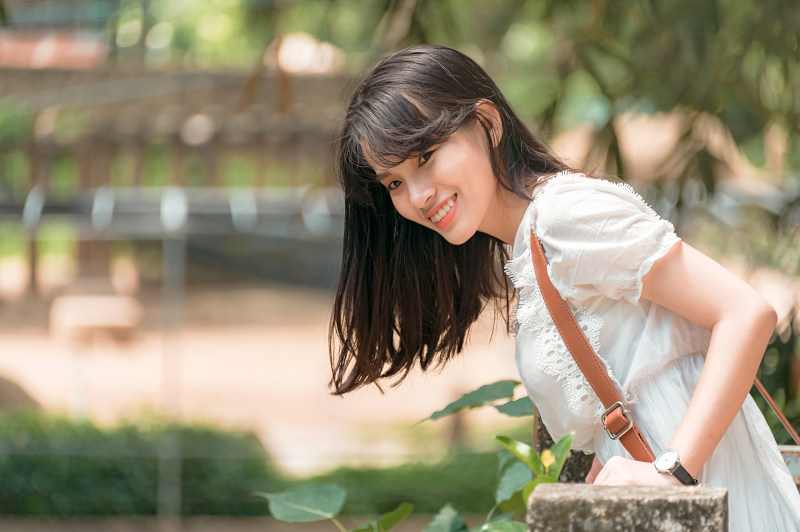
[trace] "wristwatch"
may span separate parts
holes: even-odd
[[[660,452],[656,457],[653,463],[656,470],[662,473],[666,473],[670,474],[679,480],[683,484],[689,486],[694,486],[698,485],[697,479],[693,478],[689,472],[681,465],[679,456],[676,450],[667,448]]]

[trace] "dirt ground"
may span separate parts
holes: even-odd
[[[72,340],[50,329],[48,298],[25,298],[0,302],[0,377],[18,385],[30,398],[48,410],[84,415],[103,425],[155,412],[181,419],[255,431],[278,466],[287,474],[309,474],[344,464],[389,464],[445,450],[454,429],[476,433],[490,445],[491,428],[509,421],[490,409],[471,413],[465,422],[416,423],[463,393],[499,379],[516,377],[513,343],[501,323],[495,326],[487,316],[477,325],[465,355],[439,373],[414,374],[398,388],[386,388],[384,394],[371,387],[339,399],[328,392],[329,366],[326,333],[332,294],[295,286],[233,283],[228,286],[194,286],[186,293],[180,330],[169,332],[161,327],[163,312],[159,290],[146,287],[136,295],[144,311],[143,323],[127,342],[102,335],[81,351]],[[33,520],[0,518],[0,530],[18,532],[105,530],[124,532],[209,532],[213,530],[284,532],[321,532],[336,529],[330,522],[289,525],[265,519],[190,518],[177,523],[135,518],[111,519]],[[797,286],[763,272],[750,279],[784,315],[798,295]],[[421,530],[431,517],[417,517],[397,528],[398,532]]]
[[[327,347],[327,323],[331,298],[330,293],[289,286],[254,284],[227,287],[195,287],[186,292],[181,330],[164,332],[159,326],[162,307],[158,290],[145,290],[137,296],[144,308],[144,322],[129,341],[121,342],[102,335],[84,349],[48,327],[49,302],[45,299],[24,299],[0,305],[0,376],[17,384],[39,404],[49,410],[85,415],[100,424],[110,424],[152,411],[184,419],[255,431],[279,466],[287,473],[305,474],[344,463],[393,463],[419,451],[420,438],[433,445],[432,452],[447,444],[448,422],[415,424],[466,391],[495,380],[515,377],[512,343],[499,327],[490,344],[491,322],[485,319],[477,329],[465,356],[440,373],[414,374],[398,388],[386,388],[384,395],[374,388],[361,390],[342,398],[330,396],[327,384],[330,375]],[[477,423],[501,423],[507,418],[489,411],[469,417]]]

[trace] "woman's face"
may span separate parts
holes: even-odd
[[[463,244],[478,231],[493,233],[490,229],[497,217],[498,205],[498,183],[491,165],[489,147],[486,134],[477,121],[470,125],[464,126],[418,158],[408,159],[393,167],[381,167],[367,157],[381,184],[387,188],[395,208],[403,217],[436,231],[452,244]]]

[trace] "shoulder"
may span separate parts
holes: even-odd
[[[528,222],[538,233],[560,228],[571,231],[579,230],[583,225],[606,224],[613,220],[636,218],[658,220],[659,216],[628,183],[616,182],[575,173],[561,172],[536,188],[534,192],[534,199],[528,213]]]

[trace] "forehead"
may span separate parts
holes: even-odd
[[[401,93],[384,94],[375,92],[354,109],[349,135],[364,162],[374,169],[390,169],[405,161],[423,153],[458,129],[464,117],[459,114],[429,106],[425,106]]]
[[[410,158],[410,153],[407,157],[393,156],[384,156],[376,154],[373,150],[371,150],[368,143],[362,141],[361,146],[362,154],[366,162],[373,170],[376,174],[378,179],[381,179],[386,176],[380,174],[385,174],[401,164]]]

